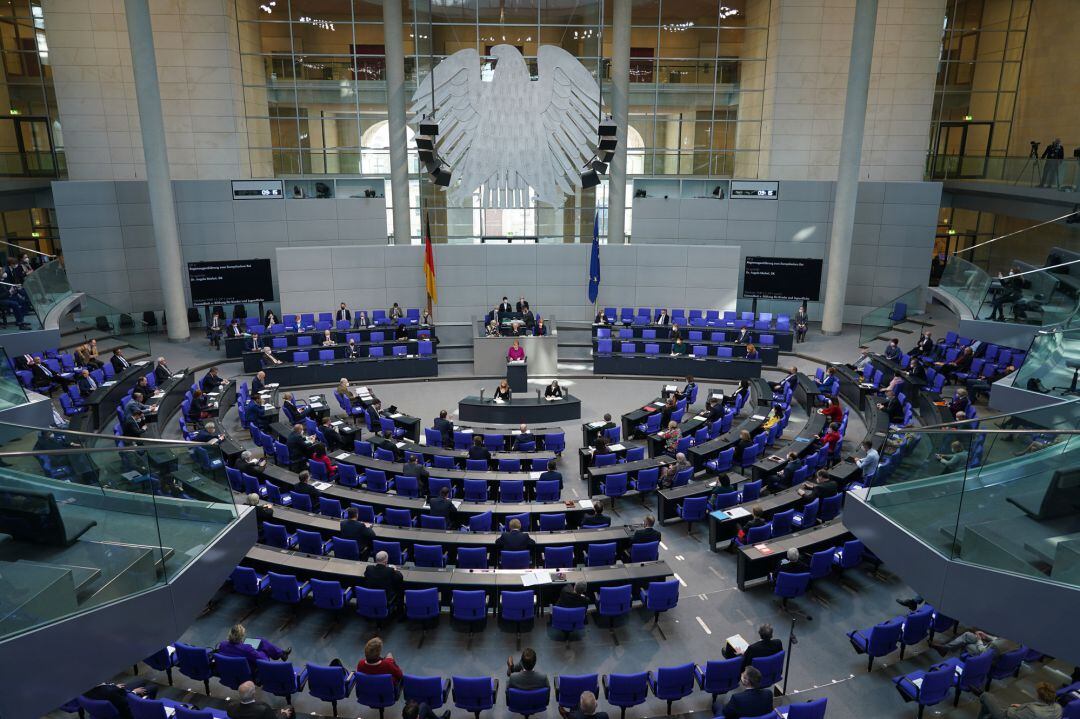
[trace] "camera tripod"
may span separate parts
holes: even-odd
[[[1074,369],[1074,371],[1071,382],[1069,387],[1059,386],[1052,388],[1052,391],[1061,391],[1062,396],[1075,395],[1080,395],[1080,390],[1077,389],[1078,379],[1080,376],[1080,363],[1072,362],[1066,362],[1067,367]]]
[[[1031,149],[1028,157],[1013,183],[1016,186],[1024,176],[1029,167],[1031,174],[1029,184],[1033,186],[1042,179],[1041,166],[1039,155],[1039,144],[1033,141],[1031,144]]]

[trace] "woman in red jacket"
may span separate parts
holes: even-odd
[[[364,651],[364,658],[359,661],[356,668],[357,672],[369,675],[391,674],[396,687],[403,679],[403,671],[396,663],[391,653],[382,657],[383,642],[380,638],[374,637],[365,644]]]
[[[843,419],[843,411],[839,401],[837,398],[830,397],[826,399],[827,404],[820,411],[828,420],[831,423],[840,423]]]
[[[837,458],[839,445],[842,440],[839,430],[839,424],[835,422],[831,422],[827,430],[822,436],[818,437],[823,446],[827,448],[831,466]]]

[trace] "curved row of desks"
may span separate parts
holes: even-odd
[[[654,331],[656,339],[666,339],[670,337],[671,329],[671,324],[662,325],[634,323],[627,325],[618,322],[619,326],[592,324],[592,334],[594,338],[598,335],[598,330],[605,327],[612,331],[612,339],[619,341],[619,329],[629,329],[634,338],[644,338],[645,331]],[[711,337],[718,335],[724,337],[726,341],[734,341],[740,331],[736,327],[721,325],[694,325],[684,324],[679,326],[685,342],[689,342],[689,332],[701,332],[705,336]],[[777,329],[756,329],[748,326],[750,341],[756,344],[760,343],[761,335],[772,335],[779,349],[785,351],[792,351],[794,334],[791,330]]]
[[[761,360],[751,360],[710,356],[703,358],[680,356],[649,355],[637,353],[595,353],[593,359],[593,375],[692,376],[696,378],[715,379],[746,379],[760,377],[762,364]]]
[[[321,344],[324,336],[322,331],[313,330],[297,332],[281,332],[277,333],[265,332],[259,335],[260,345],[272,345],[272,339],[284,339],[286,349],[303,349]],[[382,333],[383,337],[393,341],[396,327],[380,327],[358,328],[346,330],[331,329],[331,337],[340,344],[347,344],[350,338],[354,338],[357,343],[372,344],[371,333]],[[227,358],[238,358],[251,349],[252,334],[245,334],[239,337],[226,337],[224,341]],[[431,333],[431,327],[410,325],[407,328],[410,340],[415,341],[419,332],[424,331]],[[298,345],[300,337],[311,337],[311,345]],[[254,371],[245,364],[245,372]],[[380,344],[377,339],[373,344]]]
[[[435,356],[392,356],[379,358],[343,359],[323,361],[315,359],[303,363],[285,362],[264,367],[268,382],[276,382],[283,386],[326,385],[336,384],[340,378],[361,381],[379,379],[400,379],[438,376],[438,362]]]

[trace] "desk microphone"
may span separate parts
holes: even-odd
[[[485,390],[486,389],[482,388],[480,390],[480,399],[482,403],[484,400],[484,396]]]
[[[542,400],[541,399],[541,390],[537,388],[536,391],[536,396],[538,401]]]

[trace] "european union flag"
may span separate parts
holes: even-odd
[[[600,283],[600,265],[599,242],[599,216],[598,212],[594,214],[594,229],[591,253],[588,296],[590,302],[595,304],[597,300]]]

